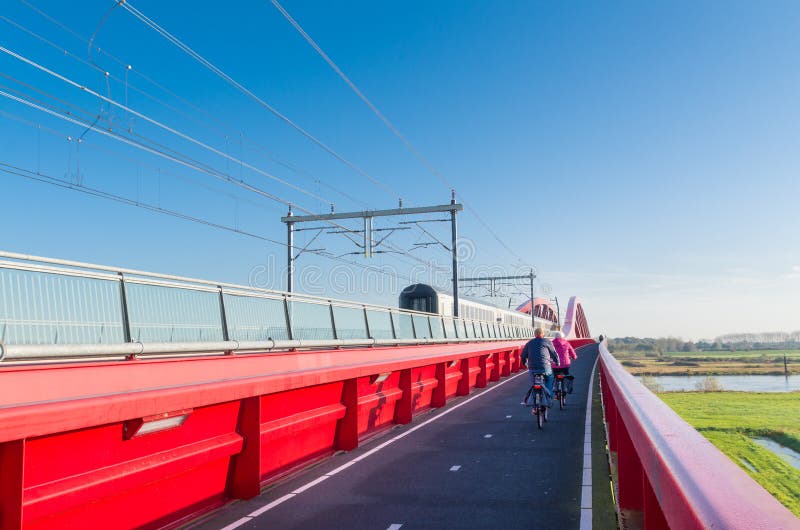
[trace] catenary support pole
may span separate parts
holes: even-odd
[[[293,283],[294,261],[294,254],[293,235],[294,223],[290,221],[286,222],[287,228],[287,292],[293,292]],[[293,214],[290,206],[287,216],[292,218]]]
[[[456,209],[454,208],[450,210],[451,218],[451,231],[452,241],[451,245],[452,257],[453,294],[453,315],[458,318],[459,314],[459,294],[458,271],[458,260],[457,237],[457,218]],[[451,205],[455,205],[456,203],[454,190],[452,190],[451,201]]]

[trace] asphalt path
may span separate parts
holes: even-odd
[[[192,528],[196,530],[288,528],[307,529],[371,529],[382,530],[442,528],[579,528],[580,517],[584,429],[589,378],[598,349],[589,347],[580,352],[570,371],[575,377],[574,393],[568,396],[566,410],[559,410],[557,404],[550,410],[548,423],[540,431],[529,409],[519,404],[530,385],[526,370],[464,397],[448,400],[447,407],[417,416],[411,424],[395,427],[352,451],[339,454],[248,501],[233,503]]]

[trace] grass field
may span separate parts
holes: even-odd
[[[800,452],[800,393],[771,394],[732,392],[682,392],[658,394],[660,398],[720,449],[796,515],[800,518],[800,472],[780,458],[752,441],[756,437],[770,438],[785,446]]]

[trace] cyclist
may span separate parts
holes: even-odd
[[[546,334],[543,328],[536,328],[534,331],[534,339],[531,340],[524,346],[521,357],[522,366],[527,366],[531,382],[533,384],[535,374],[540,373],[545,375],[545,390],[546,406],[550,408],[553,389],[553,375],[552,366],[559,364],[559,357],[551,341],[543,336]],[[530,395],[532,386],[522,403],[526,404],[527,400]]]
[[[560,361],[553,366],[553,371],[554,375],[561,374],[565,375],[566,386],[567,392],[571,394],[573,389],[573,378],[569,374],[569,369],[572,359],[577,359],[577,355],[574,349],[568,341],[564,338],[564,334],[560,331],[557,331],[552,342]]]

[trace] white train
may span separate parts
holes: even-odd
[[[459,297],[459,317],[467,319],[524,327],[524,328],[541,327],[548,331],[558,326],[557,317],[553,315],[552,320],[538,317],[535,318],[535,327],[532,323],[530,314],[501,308],[491,305]],[[399,308],[430,313],[448,317],[453,317],[453,296],[426,284],[414,284],[404,288],[399,297]]]

